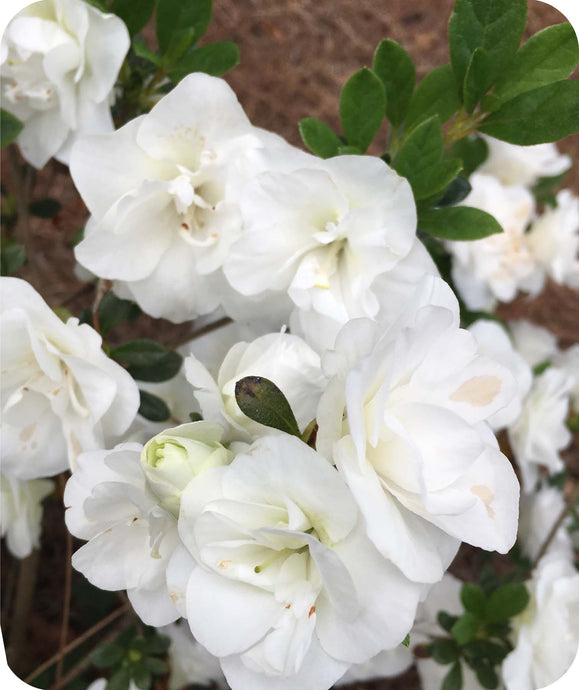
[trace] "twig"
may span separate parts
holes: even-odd
[[[92,314],[93,326],[100,334],[100,320],[99,309],[102,301],[105,295],[109,290],[112,284],[111,280],[99,279],[97,285],[92,307]]]
[[[21,561],[18,578],[15,601],[11,619],[10,636],[10,643],[7,653],[10,667],[18,672],[20,666],[21,656],[25,641],[30,610],[33,600],[37,577],[39,558],[39,550],[34,550],[29,556]]]
[[[61,681],[64,656],[62,652],[66,645],[68,634],[70,613],[71,597],[72,575],[72,562],[71,564],[73,543],[71,533],[67,531],[66,571],[65,578],[65,585],[63,611],[60,635],[59,650],[59,658],[57,663],[55,684],[54,686],[56,690],[62,685]]]
[[[204,326],[198,330],[191,333],[185,338],[183,338],[176,342],[169,345],[170,349],[176,350],[180,347],[209,333],[219,329],[233,322],[232,318],[226,317],[222,317],[222,318]]]
[[[44,662],[39,666],[24,679],[25,683],[29,683],[43,672],[59,661],[60,658],[65,656],[89,639],[118,618],[130,610],[131,606],[128,602],[117,609],[97,623],[67,645],[57,653]]]
[[[92,664],[91,653],[88,653],[62,677],[61,684],[62,687],[66,687],[70,682],[78,677],[84,670]],[[116,629],[110,632],[102,639],[98,642],[98,646],[111,642],[118,636],[118,630]]]
[[[567,502],[548,534],[540,548],[531,566],[532,570],[536,568],[540,560],[544,556],[562,524],[573,508],[575,502],[579,496],[579,486],[572,493]]]

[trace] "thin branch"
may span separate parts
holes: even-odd
[[[234,321],[229,317],[222,317],[222,318],[206,325],[196,331],[191,332],[186,338],[183,338],[176,342],[167,346],[176,351],[180,347],[209,333],[226,326]]]
[[[22,654],[26,640],[26,635],[30,609],[34,599],[37,578],[39,559],[39,550],[34,550],[29,556],[21,561],[19,571],[14,607],[11,618],[9,645],[7,652],[10,667],[17,672],[21,666]]]
[[[60,682],[62,687],[66,687],[69,683],[75,679],[91,665],[92,661],[92,654],[89,652],[63,676]],[[118,630],[114,629],[98,642],[97,647],[111,642],[118,636]]]
[[[110,290],[112,284],[111,280],[99,279],[97,285],[92,307],[92,314],[93,326],[100,334],[100,318],[99,311],[101,303],[106,293]]]
[[[117,609],[97,623],[67,645],[57,653],[44,662],[39,666],[24,679],[24,682],[29,683],[39,675],[59,661],[60,658],[65,656],[127,612],[132,607],[128,602]]]
[[[533,571],[547,551],[558,531],[573,508],[575,502],[579,497],[579,486],[572,493],[567,502],[564,508],[559,515],[541,546],[532,564]]]
[[[73,542],[71,533],[67,531],[66,569],[63,612],[60,635],[59,650],[59,658],[57,664],[55,686],[56,690],[63,685],[62,680],[63,661],[64,659],[63,651],[66,645],[68,635],[71,601],[72,571],[72,554]]]

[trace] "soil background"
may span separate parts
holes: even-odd
[[[234,40],[241,49],[241,64],[227,76],[253,123],[281,134],[293,144],[301,145],[297,124],[302,117],[316,116],[339,130],[338,106],[340,89],[350,75],[362,65],[371,65],[374,49],[381,38],[394,38],[408,50],[416,63],[418,79],[434,67],[448,61],[447,24],[454,0],[214,0],[214,17],[203,43],[221,40]],[[53,220],[31,219],[29,260],[19,274],[31,282],[52,306],[57,306],[84,287],[74,275],[73,237],[86,221],[86,211],[63,165],[51,161],[36,177],[32,198],[56,198],[62,205],[62,210]],[[32,613],[24,624],[28,652],[19,669],[24,675],[58,650],[66,560],[66,540],[61,505],[56,498],[47,505],[38,579],[31,606]],[[579,341],[579,293],[550,284],[535,301],[522,297],[501,309],[502,316],[527,318],[554,331],[563,347]],[[115,605],[103,601],[100,609],[97,590],[87,591],[80,577],[75,574],[69,640],[82,633],[91,622],[81,608],[93,607],[95,619]],[[152,335],[168,344],[182,341],[189,328],[146,318],[139,319],[139,331],[131,331],[131,338]],[[2,548],[3,632],[10,634],[8,604],[20,567]],[[565,19],[556,10],[538,1],[530,0],[527,35]],[[398,678],[351,686],[363,690],[417,690],[420,686],[414,670]],[[579,194],[579,134],[562,141],[560,149],[573,157],[577,163],[564,184]],[[471,550],[463,548],[452,570],[461,576],[474,579],[481,563]],[[74,314],[91,303],[91,295],[83,292],[66,304]],[[579,459],[576,445],[566,453],[573,480],[579,477]],[[14,183],[8,165],[3,165],[3,183],[10,192]],[[116,337],[122,341],[125,335],[120,328]],[[38,685],[48,686],[48,679]]]

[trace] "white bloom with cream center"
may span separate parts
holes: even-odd
[[[294,436],[282,435],[263,437],[236,456],[230,466],[207,471],[190,483],[182,496],[178,533],[199,566],[192,572],[187,589],[187,616],[193,634],[211,653],[219,657],[228,682],[234,690],[327,690],[354,663],[362,663],[381,650],[397,646],[410,628],[422,587],[410,582],[376,550],[366,536],[354,500],[340,475],[324,458]]]
[[[510,372],[498,362],[479,353],[475,337],[458,327],[458,310],[426,305],[382,335],[374,322],[360,319],[348,323],[337,337],[336,350],[323,357],[323,369],[333,377],[318,408],[318,449],[334,461],[348,483],[365,518],[369,536],[383,554],[391,559],[411,580],[434,583],[442,577],[462,541],[490,550],[508,551],[515,541],[518,512],[518,483],[508,460],[503,456],[486,421],[511,402],[517,386]]]
[[[0,280],[1,298],[0,318],[1,336],[2,461],[4,470],[13,476],[26,479],[54,475],[74,465],[76,456],[82,451],[103,448],[105,442],[124,433],[135,417],[139,404],[138,388],[131,376],[118,364],[107,357],[101,348],[102,337],[87,324],[79,324],[77,318],[71,318],[65,323],[53,312],[31,285],[23,280],[5,277]]]
[[[239,191],[248,174],[248,169],[237,160],[250,150],[262,147],[264,140],[279,146],[283,141],[269,136],[251,125],[235,95],[225,81],[200,73],[188,75],[147,114],[135,119],[111,135],[85,138],[75,146],[71,160],[71,174],[92,215],[84,239],[75,249],[76,259],[96,275],[119,282],[124,295],[130,296],[151,316],[182,322],[213,311],[231,290],[220,271],[231,244],[241,232],[242,224],[238,203]]]
[[[64,163],[68,163],[72,145],[79,135],[106,133],[114,129],[110,111],[110,102],[116,79],[130,44],[128,31],[121,19],[113,14],[105,14],[82,0],[43,0],[27,6],[10,22],[3,36],[0,52],[0,84],[3,107],[20,119],[25,125],[17,140],[24,159],[39,169],[53,156]]]

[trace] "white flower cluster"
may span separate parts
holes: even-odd
[[[113,90],[120,68],[129,48],[130,40],[126,25],[114,14],[105,14],[82,0],[41,0],[26,7],[12,19],[3,36],[0,46],[0,89],[2,96],[2,106],[25,124],[17,140],[21,153],[28,162],[37,168],[42,168],[51,157],[68,164],[71,148],[79,135],[102,133],[114,130],[110,112]]]
[[[448,242],[447,247],[453,256],[452,277],[466,305],[473,310],[492,310],[498,302],[511,302],[520,290],[535,297],[541,291],[548,276],[556,282],[575,288],[579,288],[579,198],[567,189],[560,191],[555,198],[555,205],[538,212],[532,191],[535,184],[542,178],[555,177],[565,172],[571,165],[570,157],[559,154],[554,143],[525,147],[517,146],[484,136],[488,149],[488,159],[469,177],[472,190],[462,203],[488,212],[498,220],[505,232],[472,242]]]

